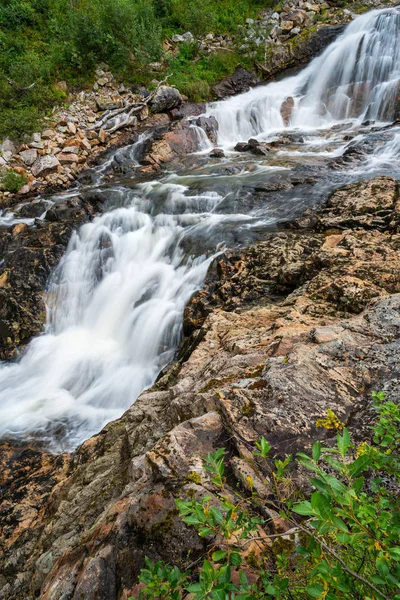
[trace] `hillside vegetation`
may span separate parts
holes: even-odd
[[[115,74],[126,82],[147,84],[157,75],[148,68],[150,64],[163,58],[163,67],[174,73],[172,82],[183,87],[182,91],[195,100],[204,99],[209,93],[209,85],[233,70],[239,58],[234,52],[221,52],[191,64],[196,52],[195,44],[184,44],[178,56],[165,52],[163,41],[174,34],[190,31],[197,37],[210,32],[235,34],[241,25],[260,8],[270,6],[272,0],[166,0],[3,0],[0,4],[0,136],[17,137],[36,129],[44,112],[56,103],[65,100],[65,92],[54,86],[57,81],[66,80],[69,90],[91,83],[96,64],[106,62]]]

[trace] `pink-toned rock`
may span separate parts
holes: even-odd
[[[68,164],[77,163],[79,159],[78,155],[74,153],[67,153],[64,151],[58,154],[57,157],[60,164]]]
[[[99,136],[98,136],[101,143],[104,144],[108,136],[105,130],[104,129],[100,129]]]

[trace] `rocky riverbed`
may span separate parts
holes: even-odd
[[[173,498],[213,493],[213,485],[202,466],[202,457],[223,444],[228,450],[234,478],[244,481],[249,473],[259,484],[265,498],[271,491],[250,454],[258,437],[265,434],[278,455],[308,447],[317,439],[329,440],[329,433],[314,424],[330,407],[358,438],[368,435],[370,390],[385,389],[389,396],[398,394],[400,282],[400,252],[398,185],[391,177],[379,177],[339,189],[312,219],[293,223],[295,229],[273,233],[246,251],[229,253],[217,259],[204,290],[194,297],[185,313],[186,339],[176,360],[147,392],[120,418],[70,454],[51,455],[30,444],[2,443],[3,498],[1,516],[2,598],[38,597],[99,599],[126,598],[135,592],[135,582],[145,555],[186,566],[203,553],[204,543],[177,518]],[[271,514],[271,533],[286,527],[277,515]]]

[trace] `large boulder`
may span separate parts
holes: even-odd
[[[156,93],[151,103],[151,108],[154,113],[159,113],[167,111],[177,107],[181,105],[183,101],[179,91],[175,88],[167,86],[161,86]]]

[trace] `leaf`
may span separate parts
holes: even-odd
[[[336,527],[343,532],[348,532],[348,528],[344,521],[338,517],[337,516],[333,516],[331,520]]]
[[[332,516],[331,503],[330,499],[321,493],[319,492],[314,492],[311,497],[311,505],[315,513],[319,514],[323,518],[321,519],[330,520]]]
[[[292,511],[298,514],[308,516],[313,515],[315,514],[310,502],[309,501],[305,501],[305,502],[295,505],[292,509]]]
[[[336,534],[336,536],[340,543],[347,544],[351,541],[352,537],[349,533],[340,532]]]
[[[219,562],[224,559],[227,555],[227,553],[228,552],[219,550],[220,551],[215,551],[212,555],[212,560],[215,562]]]
[[[379,556],[376,560],[376,567],[380,574],[384,577],[388,575],[389,573],[389,567],[387,562],[384,558],[380,557]]]
[[[370,578],[373,582],[374,583],[378,585],[384,585],[387,583],[382,578],[377,575],[370,574]]]
[[[312,447],[312,457],[315,462],[319,462],[318,461],[321,455],[321,443],[322,442],[318,441],[314,443]]]
[[[365,454],[360,456],[350,465],[349,470],[349,474],[351,478],[355,477],[369,467],[371,461],[369,456]]]
[[[327,492],[329,489],[326,483],[320,479],[318,478],[310,478],[310,481],[315,488],[322,492]]]
[[[356,494],[357,495],[358,495],[363,487],[365,479],[364,477],[358,477],[353,483],[353,488]]]
[[[242,562],[242,561],[241,557],[239,553],[232,553],[230,556],[230,563],[234,566],[240,566]]]
[[[323,586],[320,584],[316,584],[312,586],[308,586],[306,589],[307,593],[313,598],[321,598],[322,594],[323,594],[324,590]]]

